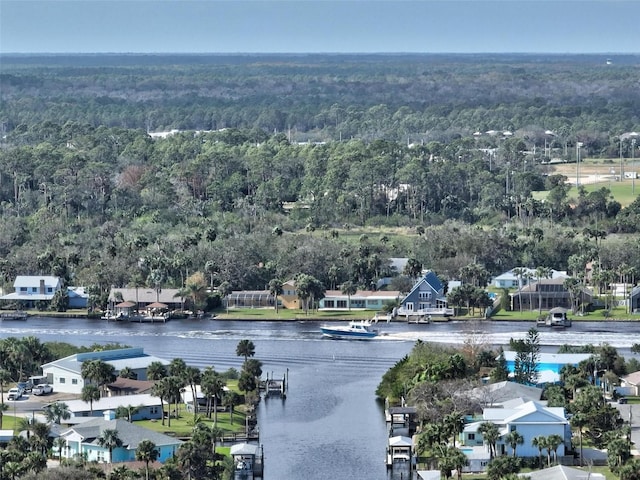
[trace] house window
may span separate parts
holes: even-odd
[[[71,381],[72,385],[77,385],[78,383],[78,379],[74,378]]]
[[[53,293],[53,288],[51,287],[47,287],[47,293]]]
[[[325,303],[325,308],[334,308],[334,304],[335,305],[333,300],[325,300],[324,305]]]
[[[20,292],[27,292],[28,290],[28,288],[26,287],[20,287]]]
[[[480,464],[481,467],[486,467],[488,464],[488,462],[486,461],[481,461]]]
[[[429,291],[420,291],[419,294],[419,299],[422,300],[430,300],[431,298],[431,292]]]
[[[38,292],[38,288],[36,287],[32,287],[31,291],[32,293],[36,293]]]
[[[469,434],[468,435],[468,439],[471,440],[475,440],[475,434],[471,433]]]
[[[347,308],[347,301],[345,300],[338,300],[336,303],[337,308]]]
[[[155,406],[149,408],[149,412],[152,414],[157,414],[159,411],[159,407]]]
[[[97,461],[100,462],[104,463],[105,461],[105,452],[103,451],[97,451]]]
[[[59,379],[59,383],[63,384],[67,382],[66,381],[64,377],[60,377]]]

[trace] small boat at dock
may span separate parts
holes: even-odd
[[[572,322],[567,315],[568,309],[557,307],[550,310],[548,315],[544,318],[538,320],[537,325],[542,327],[563,328],[571,327]]]
[[[372,327],[370,322],[366,321],[352,321],[346,326],[331,326],[325,325],[320,328],[323,335],[334,339],[361,339],[366,340],[375,338],[379,334],[378,330]]]
[[[28,316],[27,312],[21,311],[10,311],[6,312],[1,312],[0,315],[0,320],[5,320],[9,321],[18,320],[25,320],[29,317]]]

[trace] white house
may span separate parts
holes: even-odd
[[[160,398],[147,394],[130,395],[107,397],[102,397],[91,404],[82,400],[65,400],[71,414],[70,423],[73,423],[73,419],[83,417],[104,417],[107,411],[115,411],[120,407],[131,408],[135,409],[131,416],[132,421],[142,420],[161,419],[163,414]]]
[[[537,276],[536,269],[534,269],[523,267],[516,267],[493,278],[492,282],[496,288],[516,288],[525,286],[532,282],[537,281]],[[551,270],[551,279],[560,278],[565,278],[568,276],[566,271],[561,271]]]
[[[142,440],[150,440],[155,444],[159,453],[158,461],[162,463],[174,456],[179,447],[183,442],[173,437],[141,427],[125,420],[114,420],[109,415],[105,418],[96,418],[74,426],[62,432],[60,436],[65,440],[65,444],[60,453],[62,458],[69,459],[83,457],[89,462],[110,463],[135,461],[135,451]],[[103,432],[108,429],[117,431],[119,437],[122,442],[122,446],[114,449],[112,453],[112,458],[109,458],[109,450],[99,445],[98,441]]]
[[[353,294],[349,296],[338,290],[327,290],[323,299],[319,300],[319,310],[345,310],[349,309],[364,310],[381,310],[386,303],[399,301],[401,293],[398,291],[372,291],[358,290]]]
[[[500,408],[485,408],[483,412],[483,420],[476,422],[470,423],[465,426],[462,435],[462,444],[469,450],[461,449],[469,458],[470,465],[467,471],[479,471],[484,469],[489,459],[489,450],[479,430],[480,425],[485,422],[492,422],[498,427],[500,434],[496,447],[498,455],[507,455],[512,453],[506,437],[511,431],[518,431],[522,436],[524,440],[523,444],[518,446],[516,452],[519,457],[539,457],[539,450],[531,444],[532,439],[537,436],[559,435],[563,439],[563,443],[559,445],[557,452],[558,457],[565,456],[565,449],[571,445],[571,429],[563,407],[548,407],[542,402],[530,401],[522,403],[514,401],[512,405],[506,404]]]
[[[518,476],[531,480],[605,480],[606,478],[603,474],[599,473],[591,472],[589,468],[580,469],[580,468],[569,467],[562,465],[555,465],[557,466],[536,471],[518,474]]]
[[[43,301],[51,302],[56,292],[62,289],[62,283],[59,277],[53,276],[38,276],[18,275],[14,282],[14,292],[1,296],[0,300],[18,301],[26,303],[28,307],[34,307],[36,302]]]
[[[147,380],[147,367],[153,362],[159,362],[166,366],[171,362],[145,353],[142,348],[127,348],[94,352],[79,353],[42,365],[43,375],[47,375],[50,380],[55,392],[80,394],[85,384],[81,374],[82,365],[83,361],[99,359],[113,366],[116,376],[123,368],[128,367],[136,373],[138,380]]]

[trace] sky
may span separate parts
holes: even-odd
[[[0,0],[0,53],[390,53],[640,53],[640,0],[364,0],[95,0]]]

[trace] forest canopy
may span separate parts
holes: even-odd
[[[555,173],[550,161],[575,162],[580,147],[583,157],[640,158],[624,133],[640,129],[640,91],[637,87],[638,57],[622,57],[610,66],[598,57],[383,55],[349,56],[4,56],[0,76],[2,138],[0,146],[0,271],[4,285],[9,287],[17,274],[55,274],[68,284],[88,286],[98,297],[114,286],[153,284],[182,287],[189,276],[201,271],[212,287],[225,283],[233,289],[264,289],[272,279],[289,279],[300,273],[315,276],[328,290],[349,281],[365,289],[390,272],[389,257],[410,257],[447,279],[459,277],[460,269],[475,262],[494,275],[515,266],[546,267],[576,271],[596,256],[603,270],[640,269],[637,233],[640,199],[623,208],[606,187],[589,191],[566,183],[567,178]],[[150,133],[173,129],[173,134],[153,137]],[[544,201],[534,194],[545,190]]]

